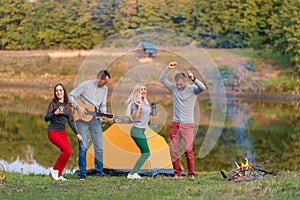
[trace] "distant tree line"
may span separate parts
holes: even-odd
[[[213,48],[242,48],[249,47],[259,50],[267,50],[279,54],[284,57],[295,70],[300,71],[300,0],[170,0],[157,0],[153,1],[145,0],[6,0],[0,2],[0,49],[5,50],[61,49],[91,49],[109,36],[133,29],[149,27],[157,27],[170,29],[187,35],[200,43],[202,47]]]

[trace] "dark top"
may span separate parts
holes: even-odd
[[[54,131],[58,131],[65,130],[66,128],[66,123],[68,120],[68,123],[75,134],[76,136],[78,133],[77,129],[73,120],[69,120],[69,112],[65,105],[64,104],[59,102],[58,105],[59,106],[55,109],[54,109],[52,113],[49,113],[49,108],[47,109],[46,114],[44,118],[45,122],[51,121],[50,122],[48,126],[48,132],[51,127]],[[63,114],[61,114],[55,115],[55,111],[56,111],[58,107],[63,107]]]

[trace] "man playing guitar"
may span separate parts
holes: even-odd
[[[88,110],[81,104],[79,104],[76,100],[78,97],[83,104],[91,104],[98,109],[99,109],[100,113],[106,113],[106,104],[108,89],[106,85],[110,79],[110,73],[106,70],[102,70],[97,73],[96,79],[92,80],[86,80],[81,83],[74,89],[69,93],[69,101],[71,105],[75,108],[79,118],[79,120],[75,121],[77,127],[82,136],[82,140],[77,144],[79,145],[78,152],[78,165],[80,170],[79,177],[80,180],[86,180],[86,154],[88,146],[88,133],[89,131],[94,145],[94,156],[95,172],[96,176],[106,176],[103,172],[103,151],[102,128],[101,123],[98,117],[92,116],[92,119],[88,121],[84,120],[88,113]],[[103,118],[106,119],[105,115]]]

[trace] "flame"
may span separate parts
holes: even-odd
[[[237,168],[241,168],[240,167],[235,160],[234,162]]]
[[[248,169],[252,167],[251,162],[248,162],[250,161],[246,158],[245,157],[246,163],[244,166],[244,168]]]
[[[240,162],[240,165],[238,165],[235,161],[237,168],[247,168],[251,167],[251,162],[248,162],[250,161],[246,158],[245,157],[246,163]]]
[[[245,163],[241,162],[240,163],[239,165],[235,160],[234,162],[237,168],[236,171],[238,176],[242,176],[245,170],[251,169],[252,166],[250,161],[246,158],[245,159],[246,162]]]

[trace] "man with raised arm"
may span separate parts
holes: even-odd
[[[169,62],[168,67],[164,70],[160,76],[160,80],[163,85],[172,93],[173,105],[173,116],[172,121],[170,125],[169,140],[170,150],[170,154],[174,171],[174,178],[181,178],[182,170],[180,162],[179,148],[180,144],[180,140],[183,139],[184,143],[184,150],[185,152],[188,171],[188,176],[193,179],[195,177],[194,156],[193,146],[194,134],[194,108],[197,97],[197,95],[206,89],[205,85],[199,80],[195,77],[191,71],[187,71],[188,78],[186,76],[184,73],[175,73],[175,84],[171,82],[167,79],[167,76],[170,71],[176,67],[177,62]],[[194,84],[189,84],[187,79],[190,79]]]

